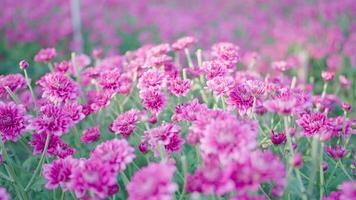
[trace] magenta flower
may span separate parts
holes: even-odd
[[[176,96],[186,96],[191,89],[191,80],[187,79],[183,79],[185,80],[179,78],[175,78],[169,82],[169,86],[168,88],[170,92]]]
[[[194,100],[186,102],[182,104],[176,106],[174,116],[171,118],[175,121],[180,121],[184,120],[189,121],[191,122],[196,120],[197,119],[197,115],[202,112],[207,110],[209,108],[204,104],[200,104],[198,99],[194,99]]]
[[[348,153],[347,148],[346,150],[343,146],[339,145],[334,145],[336,146],[326,146],[325,149],[326,153],[331,157],[335,159],[340,159],[346,156]]]
[[[0,96],[4,95],[4,94],[8,95],[6,90],[5,87],[8,87],[11,91],[15,93],[17,91],[15,90],[21,89],[26,87],[26,81],[24,77],[20,74],[12,74],[8,75],[4,75],[6,76],[0,75]]]
[[[270,135],[271,142],[275,145],[279,145],[286,142],[287,141],[286,134],[283,132],[279,133],[275,133],[273,129],[271,132],[271,137]]]
[[[19,65],[20,69],[24,70],[28,68],[29,67],[29,63],[25,60],[21,60],[19,63]]]
[[[99,78],[98,83],[104,90],[107,90],[111,92],[117,92],[117,91],[121,86],[121,80],[120,82],[121,75],[121,71],[115,68],[115,69],[105,71],[101,73],[100,74]]]
[[[226,99],[226,103],[228,104],[231,109],[236,109],[240,111],[244,112],[249,109],[252,108],[253,104],[253,97],[247,85],[243,84],[240,84],[236,86],[230,91],[228,98]]]
[[[69,181],[72,173],[73,168],[77,166],[77,160],[74,159],[70,157],[65,157],[67,158],[54,160],[52,163],[43,165],[43,175],[47,182],[45,186],[48,189],[55,189],[59,186],[63,187],[64,191],[66,189],[66,185]]]
[[[322,71],[321,74],[323,80],[326,81],[332,81],[334,78],[335,73],[334,72],[326,71]]]
[[[239,47],[231,43],[225,42],[219,42],[221,43],[217,43],[212,46],[212,55],[214,56],[221,61],[229,68],[233,68],[233,67],[240,59],[239,51]]]
[[[207,74],[206,75],[207,80],[211,80],[212,79],[219,76],[224,76],[227,72],[226,66],[220,61],[218,60],[214,60],[210,61],[207,61],[203,62],[202,67],[203,71]]]
[[[51,61],[53,58],[57,56],[56,50],[53,48],[45,48],[47,49],[42,49],[35,55],[34,60],[37,62],[46,62],[46,63]]]
[[[100,132],[100,127],[98,124],[97,126],[91,127],[87,129],[84,131],[82,136],[81,137],[80,141],[84,143],[90,143],[94,142],[99,139],[101,135]]]
[[[219,97],[226,94],[231,91],[232,88],[234,87],[235,83],[232,77],[228,76],[217,76],[212,79],[207,81],[207,88],[213,92],[215,96]]]
[[[300,168],[304,163],[304,161],[301,153],[300,152],[296,152],[290,159],[290,165],[296,168]]]
[[[171,153],[180,151],[183,143],[183,141],[180,136],[180,132],[181,128],[177,125],[170,123],[165,123],[157,127],[144,132],[144,134],[142,138],[142,143],[147,143],[150,149],[154,152],[155,156],[159,157],[159,143],[161,142],[164,146],[167,153]]]
[[[137,110],[133,109],[130,110],[125,112],[119,115],[112,123],[109,128],[110,130],[116,134],[120,133],[125,138],[131,135],[135,129],[136,125],[137,122],[139,121],[141,113]]]
[[[327,117],[322,113],[318,112],[313,112],[309,113],[302,113],[299,117],[297,121],[296,121],[298,125],[302,128],[303,132],[302,132],[304,136],[313,136],[319,134],[320,134],[325,130],[327,121]]]
[[[83,112],[85,115],[89,115],[92,113],[100,111],[102,109],[110,104],[110,101],[112,96],[110,92],[103,91],[89,90],[87,94],[87,102],[84,106],[83,108]]]
[[[60,158],[65,158],[65,157],[73,155],[75,153],[75,149],[70,148],[70,146],[62,141],[59,137],[55,135],[51,135],[48,147],[47,152],[46,151],[47,156],[56,156]],[[34,147],[34,151],[33,153],[34,155],[41,154],[43,152],[47,135],[46,133],[33,133],[32,136],[32,140],[30,141],[30,145]]]
[[[0,200],[10,200],[11,198],[9,194],[8,193],[5,188],[1,187],[0,188]]]
[[[148,49],[146,53],[148,57],[155,56],[159,56],[167,53],[172,50],[171,49],[170,45],[168,43],[165,43],[161,44],[154,46],[149,49]]]
[[[112,170],[111,166],[107,165],[106,163],[102,163],[100,160],[90,159],[89,160],[81,159],[77,165],[73,168],[72,173],[70,177],[70,181],[68,184],[68,188],[74,191],[77,197],[81,199],[104,199],[116,193],[119,189],[116,181],[117,173]]]
[[[141,98],[143,102],[142,103],[144,108],[149,110],[154,113],[159,113],[162,111],[166,104],[166,98],[163,92],[161,92],[155,89],[146,89],[148,90],[141,91],[140,94],[140,98]]]
[[[154,70],[151,70],[144,72],[140,78],[139,79],[138,84],[138,88],[140,88],[140,90],[153,89],[161,89],[166,86],[166,79],[165,74],[161,73],[160,71]]]
[[[32,120],[32,127],[40,133],[44,133],[43,132],[52,134],[60,136],[67,133],[69,129],[73,124],[74,123],[72,117],[64,108],[50,104],[46,104],[40,108],[40,113],[37,117]]]
[[[178,186],[173,182],[173,178],[176,168],[172,164],[162,163],[150,163],[149,165],[141,169],[135,173],[130,182],[127,186],[128,195],[129,195],[128,200],[133,200],[162,199],[160,200],[167,199],[173,199],[173,195],[176,190],[178,190]]]
[[[75,100],[80,94],[80,89],[76,82],[68,78],[68,77],[61,73],[49,73],[40,78],[42,79],[37,81],[37,83],[41,88],[43,93],[42,97],[50,101],[55,104],[58,104],[66,102],[70,100]]]
[[[69,61],[64,60],[64,61],[57,63],[56,61],[54,64],[54,68],[56,72],[65,73],[68,71],[73,69],[72,63]]]
[[[228,115],[222,118],[215,118],[205,127],[205,131],[203,132],[203,136],[200,141],[201,141],[200,149],[203,156],[215,155],[222,164],[225,164],[233,160],[243,159],[246,154],[254,148],[256,147],[256,138],[258,134],[256,127],[256,123],[252,121],[241,121],[236,118],[236,116]]]
[[[190,36],[186,36],[186,37],[179,38],[179,39],[175,41],[172,45],[172,49],[175,51],[179,51],[184,49],[193,44],[197,42],[197,39],[194,37]]]
[[[339,77],[339,81],[341,86],[347,89],[351,88],[352,85],[352,81],[347,79],[344,75],[340,75]]]
[[[264,82],[260,80],[256,79],[254,80],[248,80],[247,79],[246,84],[249,89],[249,91],[252,95],[253,96],[258,97],[264,94],[266,89],[266,85],[265,82]]]
[[[339,184],[338,188],[341,192],[340,199],[341,200],[355,199],[356,197],[356,181],[352,180],[354,181],[346,181],[340,185]]]
[[[135,156],[133,147],[131,147],[127,141],[123,139],[122,140],[116,139],[112,139],[114,140],[107,141],[102,143],[97,146],[91,154],[91,159],[93,159],[97,161],[95,162],[100,162],[107,165],[107,167],[111,167],[115,172],[118,171],[122,172],[121,171],[125,170],[126,166],[134,160]]]
[[[77,102],[73,102],[71,103],[66,103],[63,107],[64,112],[72,119],[73,124],[75,124],[82,120],[85,116],[83,112],[83,107],[79,104]]]
[[[29,118],[26,113],[25,107],[22,105],[17,105],[13,102],[3,103],[5,102],[0,101],[0,135],[3,142],[10,141],[17,141],[23,133],[27,127],[28,125],[28,120]]]

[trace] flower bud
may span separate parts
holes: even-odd
[[[21,68],[23,70],[28,68],[29,67],[29,63],[25,60],[21,60],[19,63],[20,70]]]

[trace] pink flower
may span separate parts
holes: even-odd
[[[168,53],[171,49],[170,45],[168,43],[164,43],[162,44],[161,44],[154,46],[147,50],[147,52],[146,52],[148,57],[154,56],[158,56]]]
[[[207,81],[207,87],[213,92],[216,97],[219,97],[226,94],[227,93],[233,88],[235,83],[234,82],[233,78],[232,78],[229,76],[217,76],[212,79]]]
[[[1,187],[0,188],[0,200],[10,200],[11,198],[9,194],[8,193],[5,188]]]
[[[58,72],[65,73],[73,68],[72,63],[69,61],[64,60],[64,61],[57,63],[59,62],[55,62],[54,64],[54,68],[56,72]]]
[[[86,143],[90,143],[94,142],[98,139],[99,139],[101,134],[100,133],[100,127],[98,124],[97,126],[91,127],[87,129],[83,132],[83,136],[82,134],[80,141],[81,139],[81,142]]]
[[[275,133],[273,129],[271,132],[271,136],[270,137],[271,141],[274,145],[278,145],[286,142],[287,141],[286,134],[283,132],[279,133]]]
[[[53,58],[57,56],[56,51],[54,48],[45,48],[47,49],[42,49],[35,55],[34,60],[37,62],[50,62]]]
[[[4,75],[0,75],[0,96],[4,95],[4,94],[8,95],[6,90],[5,87],[8,87],[11,91],[15,93],[16,91],[16,90],[24,88],[26,85],[26,81],[24,77],[20,74],[9,74],[9,75],[2,76]]]
[[[249,91],[252,95],[253,96],[258,97],[264,94],[266,89],[266,85],[265,82],[262,81],[257,79],[253,79],[255,80],[248,80],[245,82],[246,84],[249,89]]]
[[[132,109],[121,114],[113,121],[109,128],[111,131],[117,134],[120,133],[125,138],[131,135],[135,129],[136,125],[140,118],[140,113],[138,110]]]
[[[346,181],[337,187],[341,191],[340,200],[348,200],[355,199],[356,197],[356,181],[352,180],[354,181]]]
[[[228,98],[227,97],[226,102],[230,107],[230,108],[239,110],[244,112],[253,106],[253,97],[247,85],[243,84],[240,84],[236,86],[230,91]]]
[[[179,39],[175,41],[172,45],[172,49],[175,51],[179,51],[186,48],[191,45],[197,42],[197,39],[194,37],[190,36],[186,36],[186,37],[179,38]]]
[[[288,70],[292,67],[288,62],[284,61],[274,61],[272,64],[272,68],[276,70],[282,71],[283,72]]]
[[[184,120],[189,121],[191,122],[196,120],[198,114],[208,109],[208,107],[204,104],[200,104],[198,99],[194,99],[194,100],[186,102],[182,104],[176,106],[174,116],[172,117],[174,121],[180,121]]]
[[[170,123],[165,123],[157,127],[144,132],[144,134],[142,138],[142,143],[147,143],[150,149],[154,152],[155,156],[159,156],[159,143],[163,144],[167,153],[171,153],[180,151],[183,143],[183,141],[180,136],[180,132],[181,128],[177,125]]]
[[[171,80],[168,88],[171,93],[177,96],[186,96],[191,89],[191,80],[187,79],[183,79],[185,80],[178,78],[174,78],[176,79]]]
[[[347,148],[346,150],[343,146],[339,145],[336,145],[332,147],[330,146],[326,146],[325,149],[326,153],[331,157],[335,159],[340,159],[346,156],[348,153]]]
[[[161,89],[166,86],[166,78],[164,74],[159,71],[155,70],[151,70],[144,72],[140,78],[139,79],[138,83],[138,87],[140,90],[153,89]]]
[[[19,63],[19,65],[20,69],[24,70],[28,68],[29,67],[29,63],[25,60],[21,60]]]
[[[36,82],[41,87],[43,92],[42,97],[50,101],[55,104],[59,104],[71,100],[75,100],[80,94],[80,89],[76,82],[68,78],[68,77],[61,73],[49,73],[41,77],[42,78]]]
[[[206,75],[207,80],[210,80],[218,76],[224,76],[226,73],[226,67],[221,61],[217,60],[212,60],[214,61],[207,61],[203,62],[202,67],[203,71],[207,74]]]
[[[67,111],[65,110],[61,107],[50,104],[46,104],[40,108],[40,114],[32,121],[32,125],[34,129],[41,133],[43,133],[43,132],[52,134],[60,136],[66,133],[73,124],[73,120]]]
[[[90,115],[91,113],[99,111],[110,104],[110,102],[112,95],[110,92],[103,91],[90,90],[87,94],[87,102],[84,106],[83,109],[83,113],[86,115]]]
[[[212,46],[212,55],[214,56],[221,61],[229,68],[233,68],[233,67],[240,59],[239,51],[239,47],[231,43],[225,42],[219,42],[221,43],[217,43]]]
[[[344,75],[340,75],[339,77],[339,81],[342,87],[346,88],[347,89],[351,88],[352,84],[352,81],[347,79]]]
[[[25,107],[22,105],[17,105],[13,102],[3,103],[5,102],[0,101],[0,135],[3,142],[9,141],[17,141],[23,133],[25,130],[28,124],[28,117],[26,113]]]
[[[329,81],[333,80],[335,73],[334,72],[326,71],[322,71],[321,74],[323,80],[325,81]]]
[[[75,62],[76,64],[79,69],[76,70],[79,70],[88,65],[92,62],[91,61],[90,57],[84,54],[79,54],[81,55],[76,55],[75,58]]]
[[[302,128],[304,137],[305,136],[313,136],[317,134],[321,134],[325,129],[326,128],[327,118],[323,113],[317,112],[313,112],[309,113],[302,113],[299,117],[297,121],[296,121],[298,125]]]
[[[77,166],[77,160],[74,159],[70,157],[65,157],[67,158],[54,160],[52,163],[43,165],[43,175],[47,182],[45,186],[48,189],[55,189],[59,186],[63,187],[63,189],[66,189],[66,185],[69,181],[72,173],[73,168]]]
[[[111,92],[117,92],[117,91],[121,86],[121,82],[120,80],[121,74],[120,70],[116,69],[111,69],[113,70],[108,70],[101,73],[99,78],[98,83],[104,90],[107,90]]]
[[[160,200],[167,199],[173,199],[174,193],[178,188],[177,184],[173,183],[173,178],[175,170],[175,166],[165,163],[150,163],[149,165],[141,169],[135,173],[130,182],[127,186],[128,196],[129,194],[128,200],[140,200],[155,199]]]
[[[107,167],[111,167],[115,172],[118,171],[120,172],[126,169],[126,166],[134,160],[135,156],[134,152],[134,148],[130,146],[128,142],[124,139],[120,140],[115,138],[109,141],[104,142],[98,145],[91,154],[91,159],[93,159],[97,161],[107,165]]]
[[[290,165],[296,168],[300,168],[303,165],[304,161],[301,153],[300,152],[296,152],[290,159]]]
[[[51,134],[48,147],[47,152],[46,151],[47,156],[57,156],[61,158],[65,158],[66,157],[74,154],[75,150],[71,148],[68,144],[64,143],[58,136],[52,135]],[[32,140],[30,141],[30,145],[34,147],[34,155],[38,154],[42,154],[43,151],[45,146],[45,143],[47,135],[46,133],[36,133],[32,134]]]
[[[243,159],[246,154],[254,148],[256,147],[256,138],[258,134],[255,122],[251,121],[239,121],[236,117],[231,115],[228,115],[222,118],[215,118],[206,126],[201,139],[201,143],[200,147],[203,158],[208,155],[215,155],[222,164],[225,164],[233,160]]]
[[[341,108],[346,112],[351,112],[352,108],[351,104],[344,102],[341,104]]]
[[[74,191],[77,197],[81,199],[104,199],[116,193],[119,189],[116,181],[117,177],[117,173],[113,171],[111,167],[105,163],[103,163],[99,160],[92,159],[86,160],[82,159],[74,168],[70,177],[70,181],[68,184],[68,188]]]
[[[85,116],[83,113],[83,107],[79,104],[76,102],[72,102],[74,103],[66,103],[63,107],[64,112],[72,119],[73,124],[75,124],[82,120]]]
[[[163,92],[161,92],[155,89],[149,89],[140,92],[140,97],[142,100],[143,106],[144,108],[149,110],[154,113],[160,113],[165,106],[166,104],[166,98]]]
[[[93,48],[92,54],[95,59],[102,59],[104,55],[104,52],[102,48],[95,48],[94,50]]]

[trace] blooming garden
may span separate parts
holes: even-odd
[[[16,1],[4,0],[0,20],[0,73],[0,200],[18,199],[23,200],[37,199],[132,200],[181,200],[185,199],[238,200],[270,200],[275,199],[298,200],[356,200],[356,139],[356,115],[354,111],[356,96],[356,3],[351,0],[331,1],[327,0],[303,1],[284,0],[252,1],[161,1],[157,0],[137,1],[118,0],[102,1],[36,1]]]

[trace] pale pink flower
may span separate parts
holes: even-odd
[[[47,49],[42,49],[35,55],[34,60],[37,62],[46,62],[46,63],[51,61],[53,58],[57,56],[56,50],[53,48],[45,48]]]

